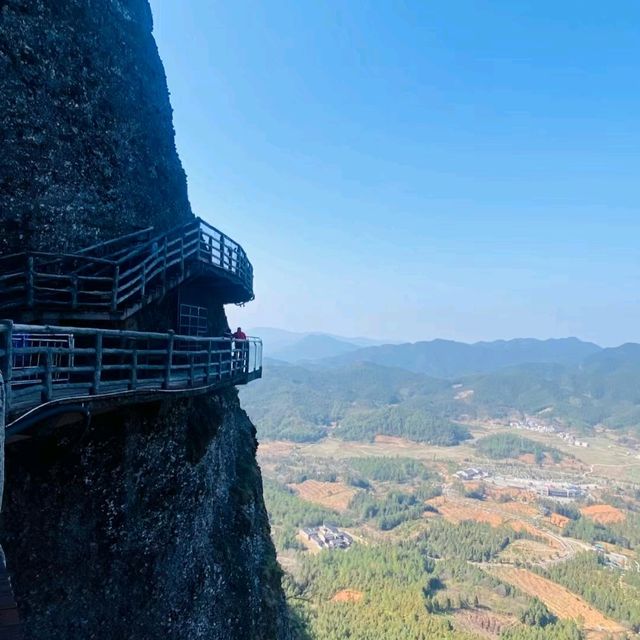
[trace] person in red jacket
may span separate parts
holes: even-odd
[[[235,369],[242,372],[246,371],[247,357],[246,343],[247,337],[246,335],[239,326],[236,331],[232,336],[234,340],[234,351]]]
[[[241,327],[238,327],[236,331],[233,335],[234,340],[246,340],[247,338],[246,334],[242,331]]]

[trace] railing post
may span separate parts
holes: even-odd
[[[143,301],[146,293],[147,268],[147,264],[146,261],[143,261],[142,277],[141,292],[141,298]]]
[[[111,310],[114,314],[117,309],[118,297],[119,285],[120,269],[120,265],[115,265],[114,272],[114,276],[112,286]]]
[[[9,320],[2,323],[6,329],[4,332],[6,341],[5,346],[5,356],[2,365],[2,373],[4,378],[5,388],[5,415],[8,416],[11,408],[12,392],[12,388],[13,350],[13,321]]]
[[[27,282],[27,305],[29,308],[33,308],[35,303],[35,285],[34,283],[35,277],[34,256],[28,254],[27,261],[27,272],[26,276]]]
[[[184,234],[180,239],[180,261],[181,275],[181,279],[184,279],[185,272],[184,251]]]
[[[137,387],[137,378],[138,370],[137,372],[138,362],[138,352],[136,348],[133,348],[132,353],[131,373],[130,386],[130,390],[135,390]]]
[[[220,265],[223,269],[225,268],[224,264],[225,254],[225,237],[221,232],[220,237]]]
[[[163,389],[170,389],[171,371],[172,365],[174,344],[175,338],[175,332],[171,329],[168,333],[168,341],[166,357],[165,364],[165,375],[163,385]]]
[[[103,338],[102,333],[96,333],[95,358],[94,378],[92,391],[94,395],[99,394],[101,377],[103,350]]]
[[[51,348],[47,348],[45,354],[45,371],[43,384],[44,386],[42,393],[42,402],[47,402],[51,400],[53,395],[53,379],[52,375],[53,363],[53,354]]]
[[[71,276],[71,306],[73,310],[77,309],[78,305],[78,278],[75,274]]]
[[[206,385],[210,385],[210,372],[212,363],[211,358],[212,360],[212,355],[213,341],[209,338],[208,345],[207,364],[205,377],[205,381]]]
[[[168,239],[166,234],[164,239],[163,260],[163,276],[162,274],[163,282],[163,291],[166,291],[167,279],[167,257],[168,247],[167,249]]]
[[[194,387],[195,379],[195,361],[194,354],[190,352],[189,357],[189,385],[190,387]]]

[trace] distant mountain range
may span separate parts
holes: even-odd
[[[599,352],[603,349],[595,344],[581,341],[576,338],[542,340],[530,339],[518,339],[506,341],[484,342],[469,344],[446,340],[366,347],[327,357],[320,362],[324,366],[340,366],[358,362],[366,362],[395,367],[440,378],[454,378],[467,375],[496,371],[502,368],[528,363],[577,364],[589,356]]]
[[[287,362],[315,361],[337,356],[366,347],[387,344],[388,341],[357,337],[345,337],[317,332],[295,332],[267,327],[257,327],[249,330],[249,334],[261,337],[264,344],[264,352],[266,357]]]
[[[363,338],[352,338],[320,333],[299,333],[265,327],[252,329],[249,333],[263,337],[265,357],[290,363],[311,363],[325,367],[336,367],[361,362],[366,362],[399,368],[440,378],[455,378],[461,376],[495,371],[501,368],[528,363],[575,364],[602,350],[598,345],[572,338],[542,340],[526,339],[502,340],[470,344],[441,339],[411,343],[389,343]]]
[[[337,356],[296,366],[284,363],[267,365],[264,379],[242,390],[243,403],[254,418],[263,437],[284,437],[296,439],[315,439],[326,434],[332,423],[338,423],[335,436],[364,439],[383,433],[433,441],[434,434],[444,434],[446,442],[465,437],[452,427],[452,422],[467,418],[502,417],[518,412],[558,419],[571,426],[587,430],[599,424],[640,434],[640,345],[629,344],[607,349],[574,339],[560,340],[517,340],[469,345],[440,340],[409,345],[390,345],[352,350]]]

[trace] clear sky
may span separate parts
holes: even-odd
[[[639,0],[490,0],[338,1],[151,0],[158,46],[165,65],[173,107],[178,149],[187,173],[193,210],[242,243],[255,266],[257,299],[243,309],[230,309],[231,323],[412,340],[440,337],[464,340],[575,335],[607,345],[640,340],[640,6]]]

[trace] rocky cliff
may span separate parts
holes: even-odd
[[[0,5],[0,145],[0,214],[5,232],[0,239],[0,250],[5,253],[19,242],[49,250],[77,248],[136,227],[173,225],[191,215],[184,172],[175,150],[172,115],[163,67],[153,38],[151,12],[146,0],[1,0]]]
[[[52,430],[40,424],[33,438],[8,445],[1,536],[28,640],[194,638],[241,640],[289,637],[280,580],[263,500],[260,474],[255,460],[256,432],[239,405],[235,389],[214,395],[142,405]],[[0,0],[0,190],[0,254],[32,247],[50,251],[71,250],[150,225],[163,229],[191,216],[185,176],[176,152],[165,76],[152,35],[152,20],[147,0]],[[164,308],[146,315],[137,322],[139,328],[161,328]],[[227,326],[221,304],[211,329],[220,331]]]

